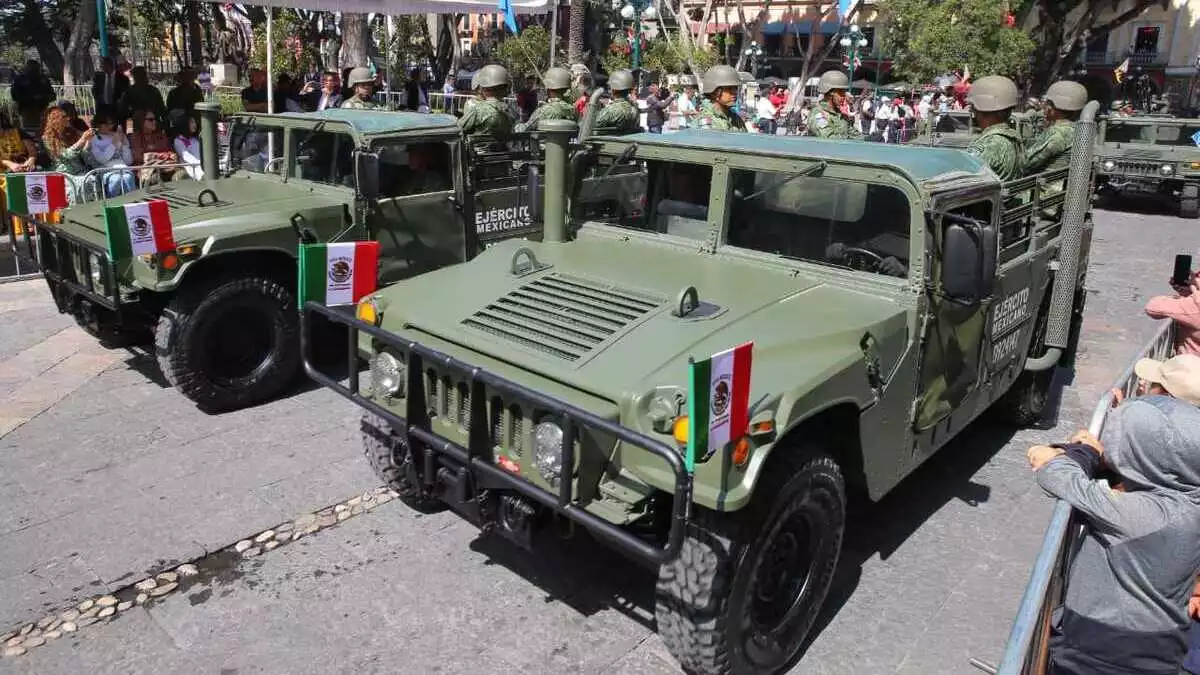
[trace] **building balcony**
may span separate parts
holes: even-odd
[[[1131,52],[1124,50],[1104,52],[1092,51],[1085,52],[1080,59],[1083,65],[1094,67],[1108,66],[1114,67],[1122,63],[1128,56],[1130,66],[1153,67],[1163,67],[1167,65],[1169,55],[1164,52],[1154,51]]]

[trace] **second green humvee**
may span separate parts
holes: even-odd
[[[370,356],[369,385],[355,372],[344,385],[305,355],[309,376],[361,406],[364,451],[375,472],[412,505],[447,505],[482,528],[528,546],[552,519],[565,520],[657,571],[656,626],[667,646],[689,674],[774,673],[794,662],[815,622],[838,564],[850,494],[877,500],[986,410],[998,405],[1019,423],[1041,416],[1056,366],[1070,365],[1077,340],[1090,238],[1091,143],[1095,130],[1095,102],[1085,108],[1070,168],[1003,183],[979,159],[959,150],[704,131],[591,138],[567,151],[573,125],[558,121],[545,126],[545,195],[540,238],[499,243],[466,264],[400,282],[364,298],[352,315],[308,302],[305,320],[320,316],[346,324],[360,335],[352,349]],[[692,421],[728,414],[728,388],[688,389],[690,363],[753,342],[745,425],[711,452],[687,454]],[[596,199],[585,180],[622,174],[609,198]]]
[[[1119,117],[1110,115],[1101,121],[1095,155],[1097,188],[1115,193],[1138,192],[1162,195],[1178,202],[1178,214],[1185,218],[1200,218],[1200,119],[1190,119],[1154,116]]]

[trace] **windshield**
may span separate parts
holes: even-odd
[[[262,173],[269,168],[274,173],[279,173],[282,161],[269,161],[283,156],[283,130],[275,126],[260,124],[253,120],[248,123],[236,123],[230,135],[229,160],[229,171],[241,170]]]
[[[1130,123],[1110,120],[1106,127],[1104,141],[1110,143],[1150,144],[1180,147],[1196,147],[1200,145],[1195,139],[1200,137],[1200,125]]]

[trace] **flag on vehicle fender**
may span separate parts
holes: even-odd
[[[693,361],[690,365],[689,387],[688,440],[685,463],[691,473],[698,458],[706,458],[742,436],[748,428],[749,418],[748,412],[753,342],[748,342],[701,361]]]
[[[138,256],[149,255],[171,251],[175,249],[169,205],[165,200],[160,199],[105,207],[106,235],[110,258],[113,262]]]
[[[24,215],[53,213],[68,206],[65,175],[52,174],[7,174],[5,187],[8,212]]]
[[[301,244],[299,254],[299,303],[301,307],[309,299],[328,306],[351,305],[376,289],[380,243],[375,241],[318,244]]]

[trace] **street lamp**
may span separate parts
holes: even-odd
[[[750,61],[751,67],[751,72],[756,79],[758,75],[759,60],[763,55],[763,50],[757,41],[751,41],[742,51]]]
[[[849,29],[841,38],[839,43],[847,53],[848,59],[847,66],[848,74],[848,78],[852,83],[855,66],[860,48],[865,47],[870,40],[862,32],[857,24],[852,24]]]
[[[642,21],[654,21],[657,17],[657,12],[649,0],[629,0],[620,10],[620,15],[623,19],[632,21],[634,25],[633,43],[631,47],[631,56],[632,70],[640,71],[641,61]]]

